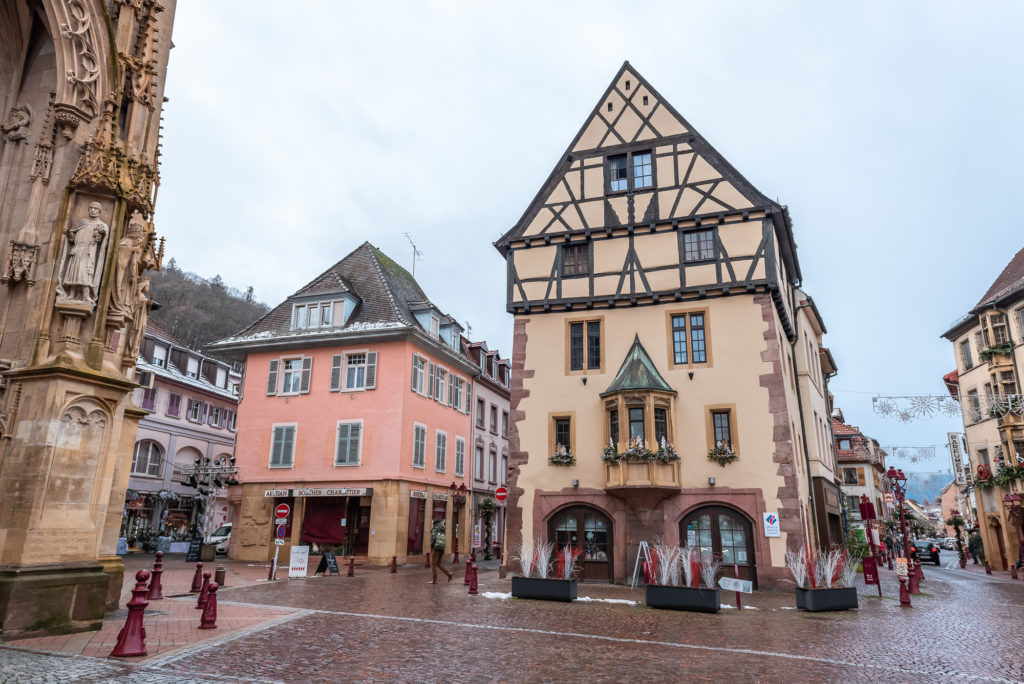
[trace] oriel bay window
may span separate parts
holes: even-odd
[[[602,347],[601,343],[603,319],[568,322],[568,359],[569,371],[600,370],[603,365]]]
[[[667,392],[655,390],[616,393],[605,397],[606,426],[607,431],[604,436],[604,448],[611,442],[618,453],[622,453],[639,439],[643,441],[644,447],[653,452],[658,453],[663,437],[667,444],[672,444],[675,438],[672,420],[673,396]],[[625,420],[625,426],[620,426],[620,420]]]

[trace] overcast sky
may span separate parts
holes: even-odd
[[[1012,3],[876,2],[414,2],[408,3],[179,1],[164,108],[162,180],[156,218],[170,256],[186,269],[242,289],[253,284],[256,297],[273,306],[366,240],[412,270],[410,236],[424,254],[414,273],[429,298],[506,356],[511,356],[511,316],[505,313],[505,266],[492,243],[517,221],[625,59],[757,187],[791,209],[806,291],[814,297],[829,329],[826,339],[841,369],[832,386],[848,421],[889,446],[937,445],[936,461],[905,467],[928,471],[948,467],[945,432],[962,428],[958,420],[940,418],[906,425],[871,414],[874,394],[942,394],[941,376],[955,367],[952,347],[938,336],[974,305],[1024,241],[1016,215],[1022,179],[1022,5]]]

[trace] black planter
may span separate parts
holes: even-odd
[[[578,580],[530,578],[515,576],[512,579],[512,596],[516,598],[525,598],[543,600],[569,602],[577,598]]]
[[[646,591],[645,602],[648,607],[698,612],[717,613],[720,607],[720,596],[719,589],[697,588],[657,585],[646,585]]]
[[[802,589],[798,587],[796,591],[796,602],[797,608],[811,612],[834,611],[854,609],[859,608],[856,588],[851,587],[843,588]]]

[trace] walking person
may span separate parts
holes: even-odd
[[[443,519],[435,520],[431,530],[430,545],[432,580],[430,584],[437,584],[437,574],[439,568],[447,577],[449,583],[453,577],[453,573],[441,565],[446,545],[445,522]]]
[[[968,553],[972,559],[973,564],[978,564],[977,556],[975,550],[973,539],[969,536],[967,549]]]

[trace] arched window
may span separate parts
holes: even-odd
[[[557,547],[568,545],[576,546],[583,552],[580,561],[581,569],[580,578],[586,580],[613,582],[613,563],[612,520],[598,510],[585,506],[576,506],[559,511],[548,520],[548,540],[554,542]]]
[[[159,477],[161,473],[161,468],[163,457],[163,451],[161,446],[157,443],[151,440],[143,440],[136,443],[131,470],[132,474]]]
[[[680,522],[680,537],[682,544],[698,548],[702,554],[711,553],[720,558],[723,564],[722,573],[731,578],[734,564],[741,579],[751,580],[757,589],[756,564],[752,523],[742,514],[732,509],[721,506],[707,506],[692,512]]]

